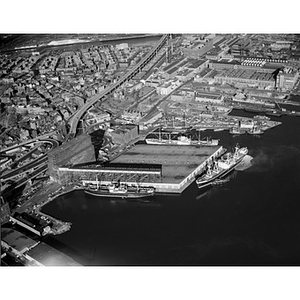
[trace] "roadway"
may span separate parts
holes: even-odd
[[[22,178],[18,181],[14,182],[12,185],[5,189],[2,193],[2,195],[7,195],[13,191],[14,190],[28,183],[26,182],[35,178],[41,174],[47,171],[48,167],[48,163],[46,162],[44,162],[39,168],[35,170],[30,174]]]
[[[37,167],[46,162],[47,162],[48,158],[46,153],[43,157],[37,159],[19,168],[12,170],[12,171],[1,176],[1,182],[5,182],[5,181],[13,179],[14,177],[22,175],[25,172],[27,172],[32,169]]]
[[[34,171],[29,175],[28,175],[24,178],[23,178],[15,183],[14,187],[15,189],[20,187],[25,184],[28,180],[31,180],[35,178],[42,173],[48,170],[48,163],[46,162],[44,162],[39,168]]]
[[[99,94],[95,95],[88,99],[86,104],[79,109],[73,116],[70,120],[70,130],[66,138],[68,140],[76,136],[76,132],[78,123],[86,111],[98,101],[105,96],[114,91],[118,88],[125,82],[130,79],[138,73],[156,54],[156,52],[160,50],[168,38],[166,33],[159,41],[155,47],[136,65],[129,71],[121,77],[118,81],[107,88]]]
[[[34,168],[46,165],[48,160],[47,156],[47,152],[41,156],[42,157],[37,158],[29,163],[16,169],[14,169],[8,173],[1,175],[1,182],[3,183],[8,180],[10,180],[17,176],[22,175],[23,173],[28,171]],[[42,139],[39,140],[35,142],[43,142],[52,144],[52,149],[56,148],[59,144],[56,140],[48,139],[40,140]],[[20,147],[20,145],[15,145],[15,147]],[[29,142],[32,143],[32,142],[33,141]]]
[[[29,140],[27,140],[21,143],[18,143],[8,147],[0,149],[0,154],[5,153],[8,151],[18,147],[24,146],[26,145],[34,142],[46,140],[51,136],[57,132],[55,131],[53,131],[48,133],[37,137]],[[58,144],[57,140],[49,139],[50,140],[57,143]]]

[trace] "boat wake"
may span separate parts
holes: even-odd
[[[245,155],[245,156],[242,160],[235,168],[235,170],[239,171],[243,171],[251,167],[252,165],[251,160],[252,162],[253,157],[249,155]]]

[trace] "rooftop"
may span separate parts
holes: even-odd
[[[178,66],[177,66],[175,67],[174,67],[168,70],[167,73],[170,74],[174,73],[177,69],[178,71]]]
[[[192,68],[192,69],[196,68],[200,66],[206,62],[206,60],[192,60],[194,61],[190,61],[190,63],[188,67],[188,68]]]
[[[179,183],[193,171],[210,156],[219,149],[219,146],[213,147],[209,147],[166,145],[159,145],[137,144],[135,147],[124,153],[112,161],[115,163],[156,164],[162,164],[162,183]]]
[[[221,59],[219,60],[211,60],[210,63],[224,64],[228,64],[239,65],[240,63],[236,60]]]
[[[29,248],[35,245],[37,242],[19,232],[18,231],[11,228],[1,228],[1,239],[14,248],[18,251],[20,251],[20,252],[26,248]]]
[[[186,58],[182,57],[177,60],[173,62],[167,66],[163,69],[164,72],[168,72],[168,70],[172,68],[176,65],[178,64]]]

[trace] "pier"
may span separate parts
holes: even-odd
[[[142,187],[154,187],[156,192],[161,193],[182,193],[195,179],[200,174],[205,170],[207,164],[214,158],[220,155],[223,148],[222,146],[168,145],[152,145],[138,144],[133,147],[116,158],[109,164],[105,167],[98,165],[89,165],[59,168],[60,177],[63,185],[74,181],[79,184],[86,183],[97,184],[108,184],[114,181],[119,181],[128,185],[137,184]]]

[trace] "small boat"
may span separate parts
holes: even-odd
[[[247,133],[251,135],[259,135],[264,133],[264,132],[260,127],[256,126],[255,126],[251,129],[247,130]]]
[[[229,129],[229,133],[235,135],[241,135],[246,133],[246,130],[244,130],[239,127],[235,126],[236,127],[232,127]]]
[[[269,117],[262,115],[257,115],[253,116],[254,121],[255,120],[262,121],[268,121],[271,119]]]

